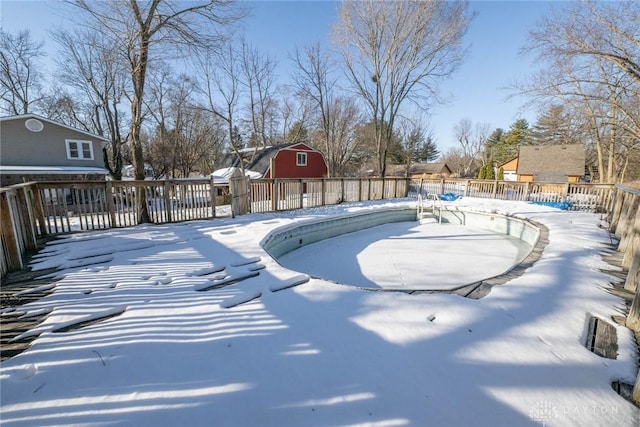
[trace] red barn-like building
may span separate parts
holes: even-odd
[[[244,150],[242,154],[245,165],[245,169],[260,173],[263,178],[322,178],[327,176],[328,170],[327,164],[322,153],[306,144],[302,143],[276,145],[257,150]],[[226,155],[222,162],[222,167],[240,167],[240,160],[234,152]]]

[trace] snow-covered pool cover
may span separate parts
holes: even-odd
[[[611,390],[612,380],[635,381],[636,351],[631,332],[617,325],[619,352],[617,360],[603,359],[583,347],[588,319],[593,315],[609,320],[624,303],[605,291],[613,277],[599,271],[609,238],[598,215],[563,211],[521,203],[462,198],[451,205],[531,218],[549,227],[549,242],[541,259],[522,275],[477,301],[447,294],[406,294],[371,292],[314,279],[292,288],[305,279],[268,258],[258,244],[272,229],[299,221],[376,208],[385,203],[358,204],[272,215],[251,215],[239,218],[161,226],[149,226],[73,235],[45,248],[34,268],[60,267],[59,280],[52,295],[21,308],[28,314],[50,312],[30,350],[0,364],[1,416],[3,425],[91,424],[169,426],[256,426],[365,425],[476,426],[567,425],[636,426],[640,418],[639,410]],[[76,322],[109,315],[117,315],[97,324],[66,332],[56,332]],[[230,279],[241,280],[234,285],[215,288]],[[451,259],[463,271],[465,259]]]
[[[414,290],[446,290],[456,288],[504,273],[527,255],[531,249],[530,245],[517,238],[461,225],[451,224],[401,222],[388,224],[347,234],[308,245],[279,257],[278,261],[286,267],[318,277],[344,284],[373,289]]]

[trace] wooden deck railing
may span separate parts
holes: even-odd
[[[0,189],[0,210],[2,222],[0,269],[1,277],[8,272],[23,269],[22,257],[27,251],[37,249],[39,238],[75,231],[104,229],[133,226],[139,223],[138,195],[142,191],[151,222],[156,224],[195,220],[210,219],[221,216],[298,209],[352,202],[398,198],[409,196],[414,197],[419,193],[453,193],[460,196],[553,203],[562,202],[570,209],[603,212],[610,210],[614,185],[586,184],[528,183],[524,182],[450,179],[412,181],[405,178],[384,178],[270,179],[251,180],[241,177],[232,179],[230,185],[214,183],[212,179],[190,179],[146,181],[48,182],[32,182]]]
[[[607,210],[611,202],[613,184],[561,183],[549,183],[477,180],[424,180],[419,182],[414,182],[413,187],[418,191],[440,194],[449,193],[460,196],[522,201],[546,203],[563,203],[568,210],[580,210],[594,212],[603,212]]]
[[[625,325],[636,333],[640,335],[640,191],[619,185],[616,185],[612,198],[613,202],[609,214],[610,230],[619,238],[618,249],[623,255],[622,266],[627,272],[624,289],[634,294]],[[639,370],[632,394],[634,401],[640,404],[640,372]]]

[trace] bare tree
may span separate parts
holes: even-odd
[[[86,118],[93,113],[91,108],[87,109],[88,105],[80,100],[76,95],[69,91],[69,88],[56,85],[51,88],[37,103],[37,109],[43,116],[60,123],[89,132],[96,132],[91,123]]]
[[[244,144],[238,129],[238,111],[243,92],[244,86],[241,81],[242,69],[240,58],[240,54],[232,42],[227,42],[223,49],[217,52],[208,52],[200,58],[198,82],[198,89],[204,100],[201,104],[203,108],[224,122],[226,127],[227,146],[237,157],[243,173],[246,159],[243,155]]]
[[[317,124],[318,131],[314,134],[320,139],[319,144],[328,162],[328,176],[334,176],[344,172],[345,166],[349,161],[354,151],[356,142],[355,135],[355,129],[360,121],[358,109],[353,99],[337,95],[337,79],[334,75],[334,67],[328,53],[322,51],[320,45],[316,43],[306,47],[304,51],[296,50],[293,60],[296,67],[293,77],[298,95],[310,103],[316,113],[313,121]]]
[[[60,80],[69,87],[73,88],[87,106],[87,114],[83,117],[76,117],[88,130],[110,138],[110,146],[105,150],[105,165],[114,179],[118,180],[122,179],[122,169],[123,165],[122,148],[126,142],[125,127],[123,122],[124,116],[121,107],[127,86],[127,78],[125,65],[117,53],[116,46],[110,38],[91,30],[80,30],[72,32],[60,30],[53,32],[53,37],[61,47],[60,54],[56,59]]]
[[[244,77],[241,81],[245,88],[248,99],[249,128],[251,137],[249,144],[254,147],[262,148],[271,144],[274,139],[276,123],[276,102],[274,90],[276,61],[272,58],[262,53],[256,48],[251,45],[243,38],[241,44],[241,65]]]
[[[151,164],[157,176],[188,177],[193,173],[208,174],[212,172],[215,158],[220,151],[223,139],[221,122],[204,108],[194,104],[195,83],[186,75],[173,76],[169,67],[164,67],[149,76],[149,115],[156,123],[156,129],[148,144],[146,158]]]
[[[472,121],[468,118],[464,118],[454,125],[453,131],[456,139],[460,146],[460,150],[459,154],[461,167],[459,173],[461,177],[469,177],[475,175],[474,165],[480,160],[480,155],[489,136],[490,132],[490,125],[486,123],[482,124],[478,123],[474,126]]]
[[[439,161],[446,163],[449,168],[451,169],[453,177],[459,177],[463,176],[463,170],[466,168],[467,160],[464,155],[462,149],[459,147],[451,147],[440,157]]]
[[[334,33],[335,39],[341,50],[348,78],[357,94],[361,97],[375,126],[378,167],[381,175],[385,174],[388,150],[391,142],[396,118],[402,105],[407,101],[413,101],[422,108],[427,108],[431,103],[441,101],[438,91],[439,82],[453,73],[461,63],[463,55],[462,40],[471,19],[467,12],[468,2],[414,1],[405,0],[388,2],[370,0],[349,1],[343,3]]]
[[[40,72],[40,59],[45,56],[42,42],[37,42],[32,39],[29,30],[19,31],[15,36],[0,29],[0,110],[12,115],[26,114],[32,111],[32,105],[40,99],[41,95],[42,74]]]
[[[589,61],[595,59],[604,60],[617,66],[640,84],[640,3],[633,1],[606,2],[591,0],[583,0],[569,5],[544,18],[530,34],[537,47],[543,49],[554,57],[561,57],[572,61],[576,58],[585,58]]]
[[[418,162],[435,160],[440,154],[433,140],[433,132],[429,124],[423,124],[419,117],[414,117],[410,118],[402,118],[399,124],[399,132],[401,139],[402,149],[398,156],[404,165],[407,177],[413,163]]]
[[[343,96],[332,99],[329,105],[327,118],[329,122],[324,126],[319,127],[318,133],[322,141],[328,142],[329,154],[325,153],[329,165],[334,176],[345,176],[349,171],[349,165],[358,149],[359,149],[359,141],[356,137],[356,131],[362,122],[362,116],[360,112],[360,108],[352,97]]]
[[[131,80],[131,124],[129,134],[129,141],[133,154],[135,178],[139,180],[144,179],[144,158],[140,135],[143,123],[143,105],[148,65],[155,59],[153,54],[182,57],[195,50],[206,49],[218,46],[222,38],[221,30],[239,18],[241,14],[231,8],[233,1],[229,0],[189,1],[153,0],[148,1],[132,0],[95,1],[87,0],[69,0],[85,13],[86,21],[84,25],[112,37],[114,41],[119,41],[120,51],[126,59]],[[141,223],[150,222],[150,218],[143,193],[139,191],[138,208],[138,219]]]
[[[175,122],[171,122],[176,112],[172,100],[181,96],[171,93],[181,91],[176,87],[180,86],[179,77],[174,76],[171,67],[165,66],[160,66],[150,72],[148,79],[148,88],[145,102],[147,114],[154,124],[154,131],[147,142],[145,153],[145,161],[149,162],[157,179],[162,176],[169,177],[174,177],[176,168],[176,148],[175,133],[171,129],[175,129]]]
[[[303,97],[296,96],[291,86],[280,86],[278,90],[280,95],[281,133],[284,143],[301,141],[304,137],[302,133],[310,124],[312,113],[312,108],[309,101]],[[308,142],[305,138],[303,142]]]
[[[633,151],[638,149],[640,138],[640,112],[637,107],[640,96],[640,84],[637,59],[640,55],[640,39],[638,29],[640,14],[640,5],[633,2],[620,2],[610,3],[586,1],[575,5],[570,5],[543,19],[530,34],[530,39],[525,51],[535,53],[543,68],[528,81],[515,86],[516,92],[529,95],[533,102],[543,106],[550,103],[562,103],[571,107],[572,114],[584,125],[585,145],[594,155],[600,182],[613,182],[624,179]]]

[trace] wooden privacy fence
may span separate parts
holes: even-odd
[[[622,267],[628,270],[624,288],[634,294],[625,325],[640,335],[640,191],[628,188],[617,184],[613,196],[612,208],[609,212],[609,218],[610,230],[619,238],[618,251],[623,253]],[[634,400],[640,404],[640,371],[639,371],[632,394]]]
[[[616,185],[613,206],[609,214],[610,230],[619,238],[618,251],[623,253],[622,267],[628,271],[624,287],[628,291],[633,292],[634,296],[626,324],[631,329],[640,333],[640,191]]]
[[[342,203],[418,196],[418,193],[451,193],[461,196],[554,203],[566,203],[569,209],[597,212],[607,211],[611,205],[613,185],[469,180],[424,180],[414,181],[404,178],[383,178],[269,179],[250,180],[241,176],[233,176],[228,183],[214,183],[212,179],[192,179],[141,181],[51,182],[27,183],[0,189],[2,223],[0,269],[1,276],[23,267],[22,257],[26,252],[37,248],[39,238],[74,231],[105,229],[138,225],[140,214],[140,199],[146,206],[151,222],[155,224],[215,218],[221,216],[308,208]]]

